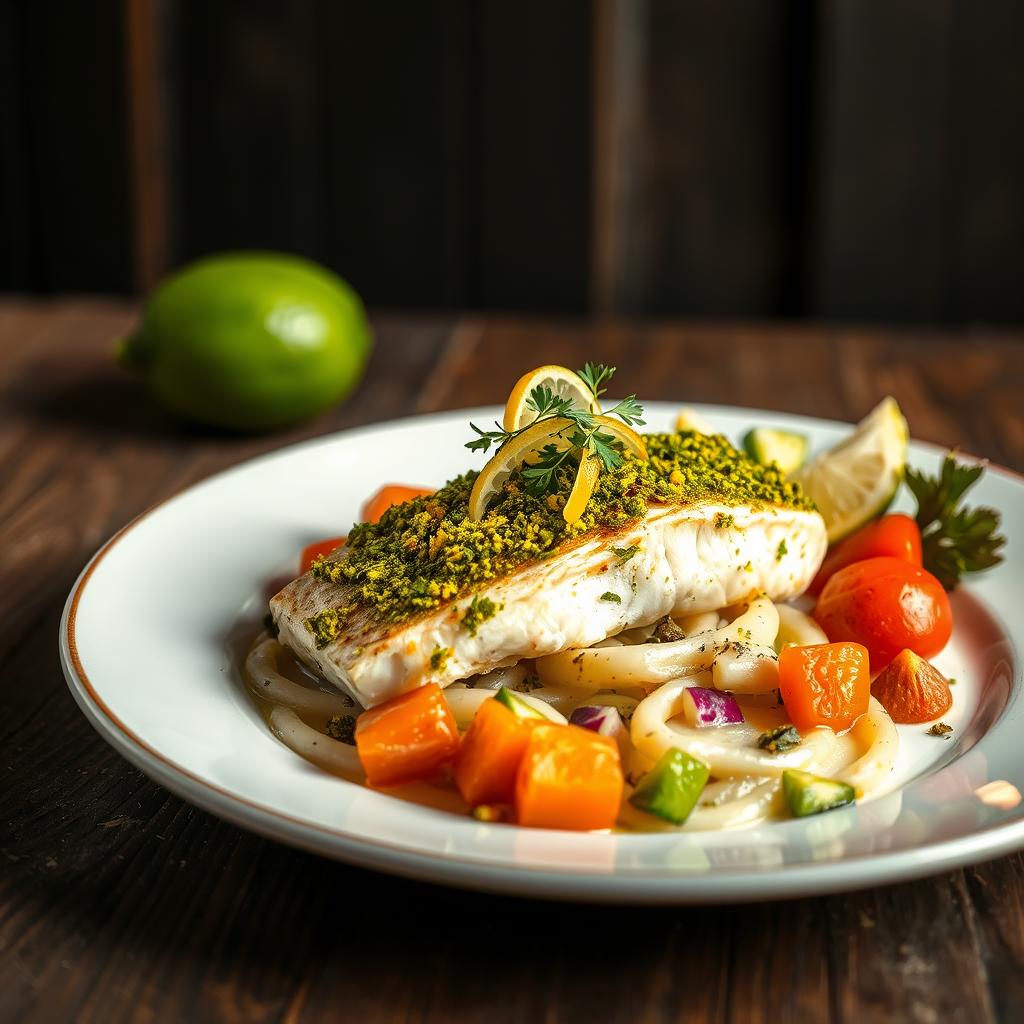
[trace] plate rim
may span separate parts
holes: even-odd
[[[997,858],[1024,847],[1024,819],[997,824],[962,835],[906,849],[858,854],[833,861],[784,865],[766,869],[718,867],[707,874],[683,874],[670,870],[622,874],[612,871],[568,871],[509,862],[496,864],[457,855],[413,850],[322,826],[258,803],[226,789],[161,753],[124,723],[100,695],[81,662],[76,639],[76,612],[94,571],[117,544],[145,519],[183,496],[245,468],[312,447],[417,421],[494,414],[499,406],[480,406],[404,416],[331,432],[265,452],[207,475],[144,509],[106,540],[83,567],[65,601],[59,626],[58,645],[62,670],[73,699],[100,737],[156,783],[182,799],[238,827],[335,860],[412,879],[484,891],[567,901],[661,904],[717,904],[777,900],[855,890],[881,884],[894,884]],[[843,421],[744,406],[695,404],[691,407],[711,415],[740,411],[779,416],[818,428],[851,426]],[[1024,485],[1024,474],[958,447],[959,453],[985,463],[987,468]],[[948,447],[911,438],[911,444],[942,456]]]

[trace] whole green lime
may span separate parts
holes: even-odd
[[[304,420],[336,404],[353,389],[361,377],[372,346],[372,336],[361,301],[352,288],[337,275],[310,261],[291,255],[267,252],[239,252],[212,255],[185,266],[163,282],[147,300],[139,330],[124,342],[119,355],[122,362],[141,371],[154,394],[168,408],[187,419],[234,430],[266,430]]]

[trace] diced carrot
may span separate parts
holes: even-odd
[[[378,787],[392,786],[407,782],[434,778],[445,764],[454,758],[459,748],[459,735],[457,723],[437,683],[429,683],[392,699],[363,713],[357,720],[355,734],[357,750],[369,784]]]
[[[952,705],[952,693],[947,680],[934,666],[909,649],[905,649],[881,672],[872,685],[872,692],[894,721],[901,724],[913,724],[931,721],[938,718],[948,711]]]
[[[848,728],[867,711],[870,692],[870,676],[868,652],[862,645],[850,642],[786,647],[779,656],[779,678],[780,690],[789,718],[801,731],[823,725],[838,731]]]
[[[537,719],[522,718],[494,699],[489,699],[481,705],[463,739],[454,767],[454,780],[462,796],[471,807],[486,803],[513,803],[517,772],[527,746],[532,730],[538,723]]]
[[[523,826],[578,830],[611,828],[618,817],[623,789],[623,779],[618,748],[612,739],[579,727],[550,724],[537,724],[532,731],[517,774],[515,794],[516,821]]]
[[[315,542],[303,549],[300,561],[300,575],[308,572],[317,559],[332,552],[346,542],[347,537],[337,537]]]
[[[395,505],[409,501],[417,497],[433,494],[433,489],[393,484],[384,486],[366,501],[362,509],[362,521],[376,523],[388,509]]]

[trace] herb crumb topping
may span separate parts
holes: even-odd
[[[724,436],[686,432],[644,435],[650,461],[643,462],[625,453],[616,469],[603,472],[580,520],[567,525],[559,510],[550,508],[546,497],[529,494],[520,471],[513,473],[480,522],[469,521],[467,512],[475,471],[459,476],[433,494],[390,507],[377,523],[356,524],[339,558],[320,557],[312,566],[313,577],[350,588],[345,606],[322,611],[305,622],[320,648],[338,638],[351,614],[363,610],[384,621],[397,624],[505,576],[526,563],[556,554],[565,544],[599,531],[619,530],[640,520],[652,504],[684,505],[703,500],[725,505],[778,506],[809,511],[815,507],[796,482],[788,481],[774,466],[761,466],[736,450]],[[558,491],[567,494],[575,476],[575,464],[559,466]],[[466,629],[488,617],[486,597],[479,601]],[[636,552],[626,547],[613,552],[624,561]]]

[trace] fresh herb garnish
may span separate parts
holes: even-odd
[[[537,414],[531,423],[514,431],[507,431],[496,421],[496,430],[484,430],[470,422],[470,427],[479,436],[464,445],[471,450],[486,452],[493,446],[500,447],[527,429],[544,420],[560,418],[568,421],[554,433],[563,443],[551,442],[540,449],[538,457],[522,470],[525,489],[534,496],[541,496],[557,489],[557,469],[569,458],[597,457],[606,471],[614,470],[622,463],[622,443],[602,428],[595,413],[574,406],[572,399],[560,397],[543,384],[531,389],[526,406]],[[611,380],[616,368],[588,362],[579,375],[596,399],[607,390],[601,386]],[[602,415],[620,418],[627,426],[644,425],[643,410],[634,394],[621,401]]]
[[[1000,524],[1000,513],[986,507],[959,507],[963,496],[977,481],[985,470],[985,464],[968,465],[956,462],[954,450],[945,456],[939,476],[935,477],[907,468],[906,481],[918,504],[918,510],[915,518],[922,535],[923,565],[949,590],[956,588],[962,574],[990,568],[1003,560],[998,551],[1005,543],[1005,537],[997,532]]]
[[[452,652],[451,648],[446,647],[436,646],[430,657],[430,666],[433,671],[442,672],[446,670],[448,660]]]
[[[326,724],[326,732],[330,737],[350,745],[355,745],[355,734],[356,720],[354,716],[349,714],[339,714],[331,717]]]
[[[780,561],[788,554],[788,550],[785,539],[781,539],[778,545],[776,553],[776,561]]]
[[[637,545],[631,545],[626,547],[610,547],[611,552],[619,559],[620,563],[624,563],[636,555],[641,548]]]
[[[953,732],[953,728],[946,723],[940,721],[931,726],[926,732],[928,735],[945,738],[946,737]]]
[[[763,732],[758,738],[758,747],[772,753],[781,753],[800,745],[802,738],[798,730],[792,724],[787,724]]]
[[[600,600],[603,601],[612,603],[621,604],[621,600],[620,596],[612,592],[609,591],[604,593],[600,596]]]

